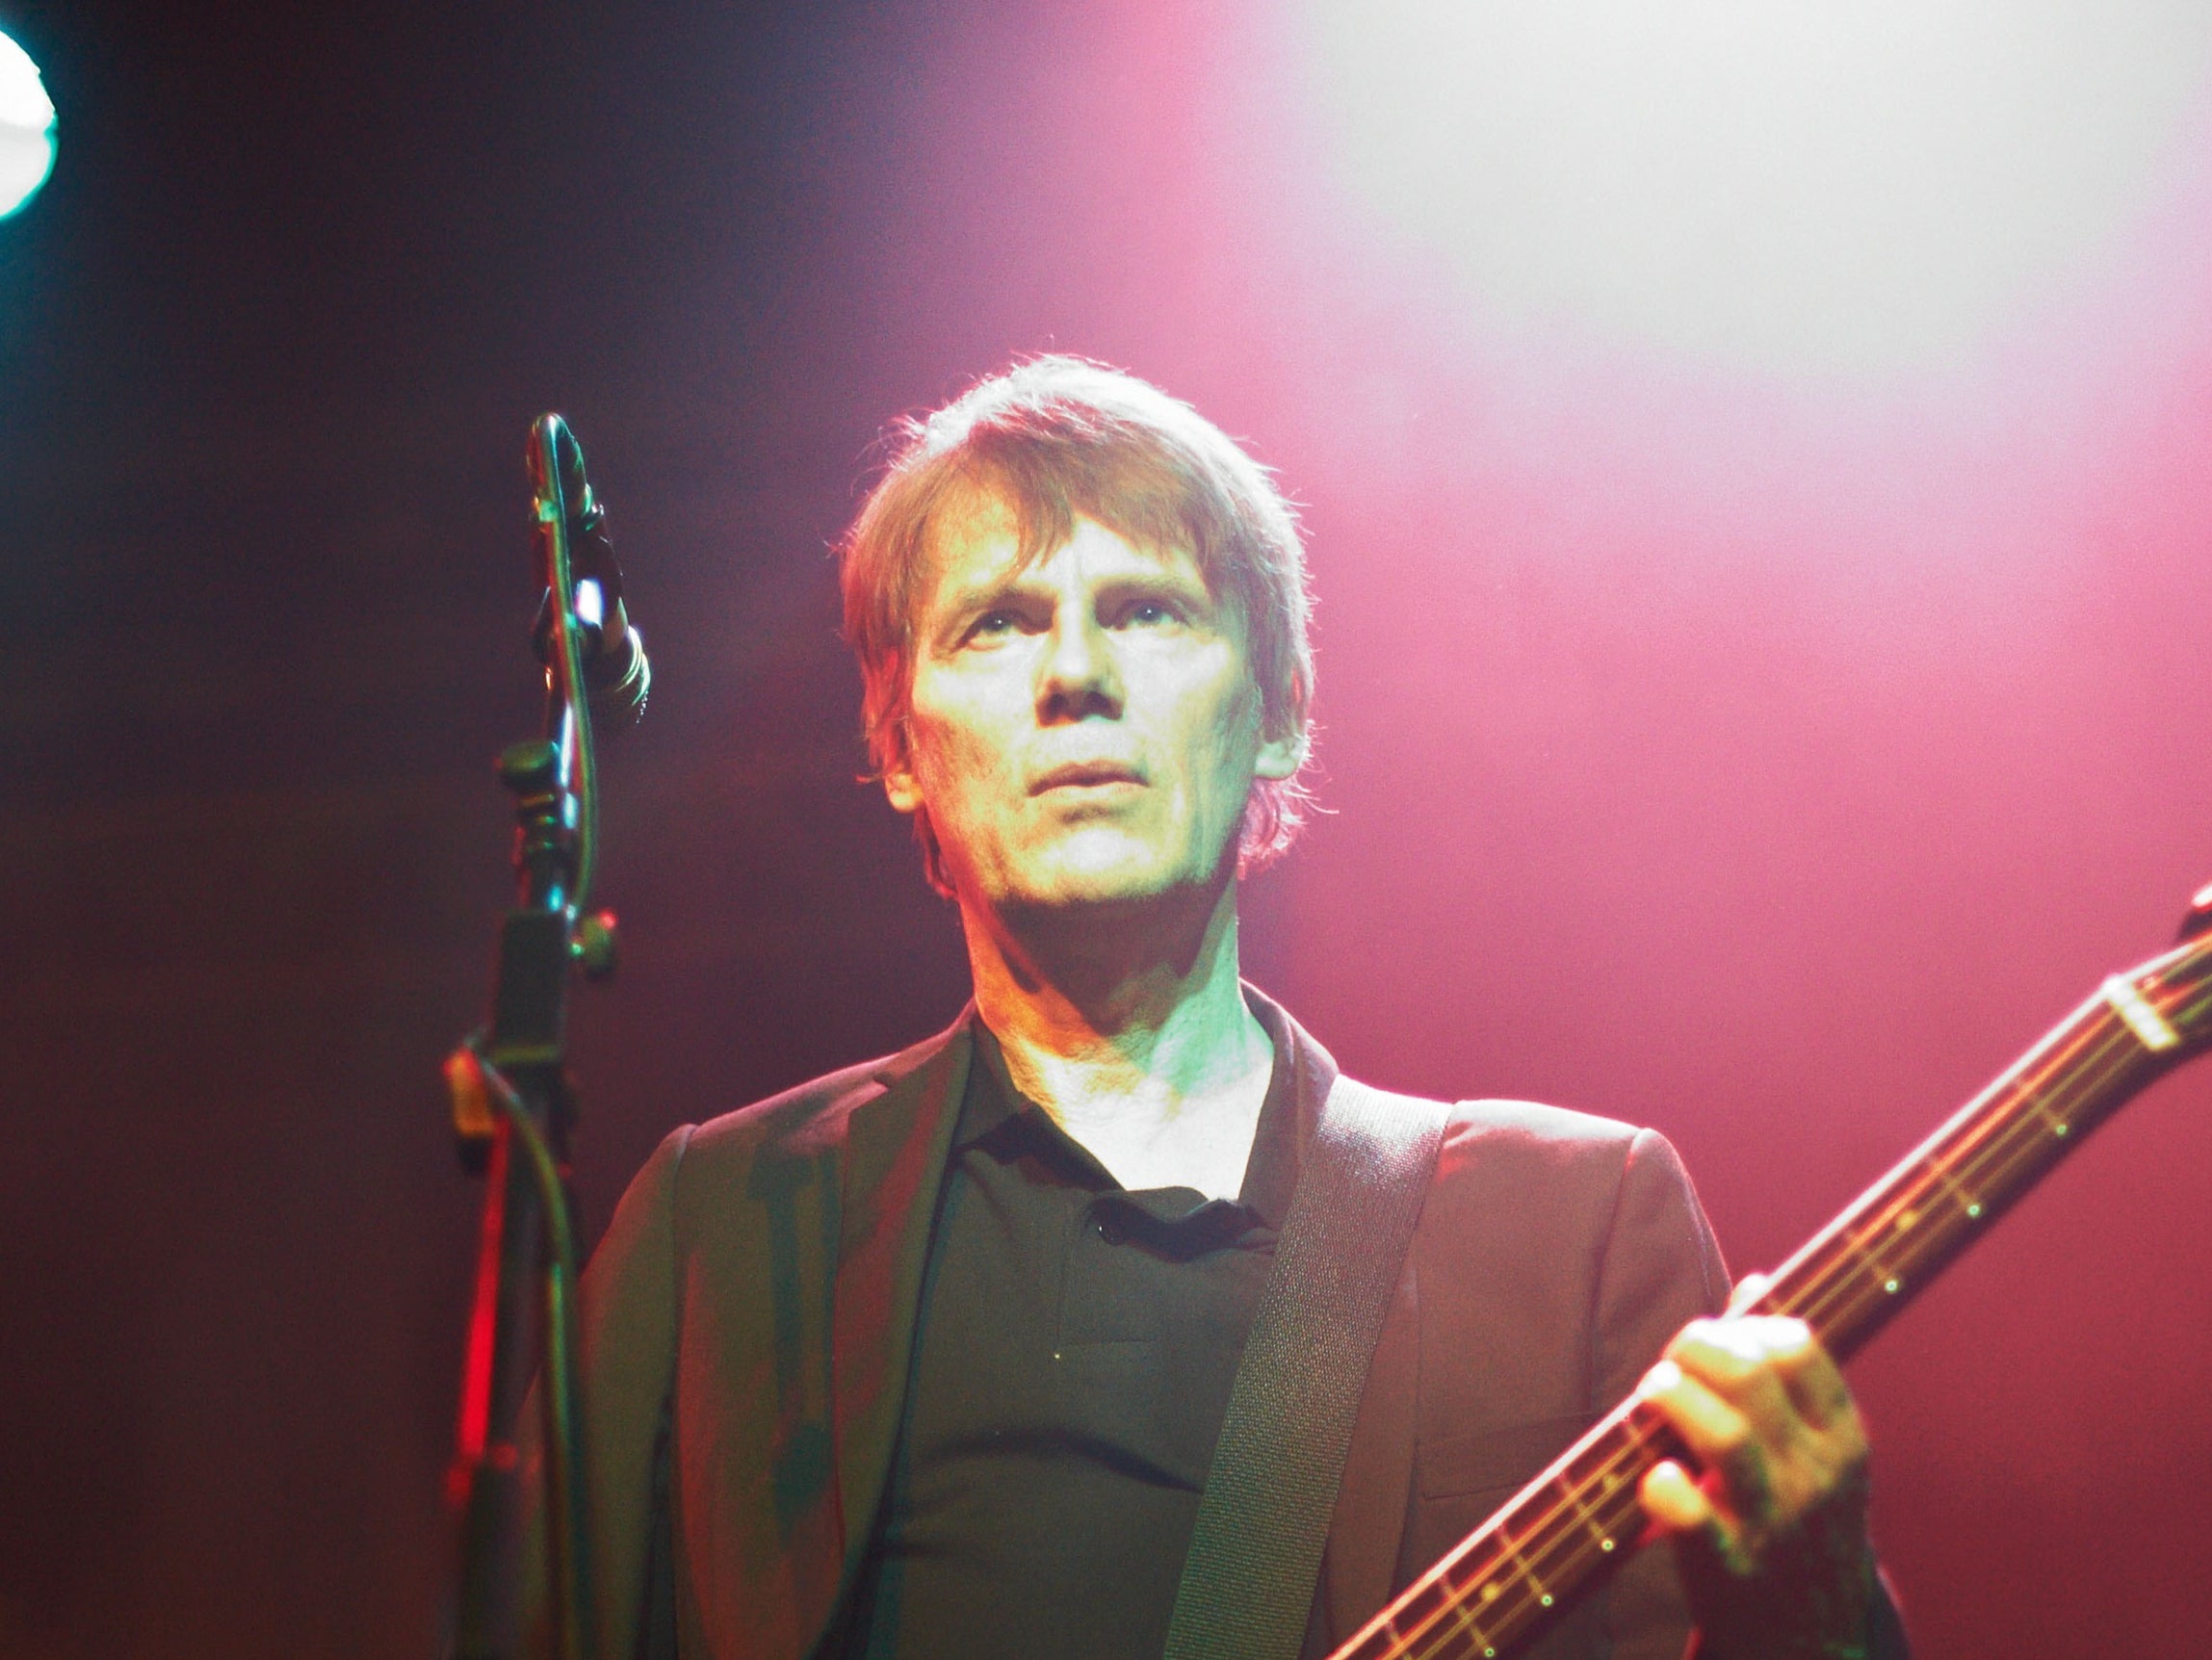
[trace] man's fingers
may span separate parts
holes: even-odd
[[[1806,1332],[1802,1341],[1785,1344],[1774,1356],[1774,1369],[1788,1396],[1805,1419],[1818,1432],[1848,1429],[1851,1435],[1858,1436],[1856,1406],[1839,1367],[1828,1352]]]
[[[1689,1544],[1729,1572],[1740,1575],[1752,1571],[1755,1566],[1743,1528],[1717,1504],[1709,1488],[1674,1460],[1664,1460],[1646,1472],[1638,1493],[1647,1517],[1660,1531]]]
[[[1669,1459],[1656,1465],[1644,1476],[1639,1494],[1647,1516],[1668,1533],[1687,1533],[1705,1528],[1717,1522],[1717,1514],[1708,1495],[1679,1463]]]
[[[1770,1277],[1762,1273],[1751,1272],[1735,1284],[1728,1303],[1727,1311],[1729,1315],[1740,1315],[1752,1308],[1766,1291],[1772,1283]]]
[[[1770,1365],[1817,1349],[1804,1321],[1785,1315],[1736,1315],[1692,1321],[1668,1348],[1668,1354],[1681,1361],[1685,1352],[1695,1355],[1700,1362],[1694,1369],[1709,1373],[1716,1382],[1750,1376]]]
[[[1647,1377],[1640,1392],[1664,1415],[1695,1461],[1708,1473],[1701,1488],[1711,1515],[1702,1529],[1723,1561],[1749,1562],[1780,1529],[1795,1525],[1813,1509],[1862,1491],[1867,1442],[1840,1371],[1800,1320],[1778,1316],[1741,1315],[1694,1322],[1668,1347],[1667,1356]],[[1669,1527],[1686,1505],[1660,1514]],[[1661,1483],[1659,1502],[1667,1503],[1668,1484]]]
[[[1789,1348],[1793,1337],[1810,1342],[1801,1323],[1755,1315],[1693,1321],[1668,1347],[1665,1357],[1749,1426],[1783,1427],[1798,1414],[1777,1366],[1779,1355]],[[1706,1414],[1718,1431],[1733,1432],[1737,1425]],[[1701,1457],[1709,1457],[1705,1447],[1692,1440]]]
[[[1733,1508],[1742,1510],[1763,1491],[1764,1473],[1751,1417],[1680,1362],[1671,1358],[1658,1362],[1646,1377],[1640,1392],[1663,1414],[1701,1465],[1719,1473],[1731,1495]]]
[[[1756,1419],[1774,1420],[1785,1401],[1816,1433],[1849,1425],[1848,1434],[1857,1435],[1855,1408],[1840,1370],[1803,1322],[1791,1316],[1738,1316],[1693,1322],[1667,1351],[1670,1357]]]
[[[1854,1585],[1863,1581],[1866,1443],[1855,1406],[1836,1367],[1802,1320],[1778,1315],[1736,1312],[1721,1319],[1695,1321],[1679,1336],[1641,1385],[1638,1394],[1668,1422],[1701,1475],[1671,1460],[1654,1466],[1638,1491],[1653,1526],[1675,1536],[1693,1596],[1722,1580],[1747,1582],[1783,1561],[1784,1584],[1795,1585],[1803,1573],[1824,1575],[1831,1558],[1845,1565]],[[1858,1631],[1863,1597],[1832,1621],[1837,1631]],[[1733,1307],[1755,1307],[1763,1288],[1755,1283],[1740,1288]],[[1766,1652],[1761,1647],[1737,1645],[1730,1652]]]

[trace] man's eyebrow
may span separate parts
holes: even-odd
[[[1034,568],[1031,564],[1009,568],[963,582],[956,579],[949,582],[940,588],[937,598],[941,610],[955,613],[1001,601],[1015,596],[1020,590],[1023,579]]]
[[[1105,591],[1160,588],[1184,593],[1210,595],[1212,591],[1203,573],[1193,568],[1162,565],[1158,567],[1117,573],[1105,579],[1100,585]]]
[[[963,581],[950,576],[926,602],[916,623],[929,639],[941,645],[957,639],[978,616],[1015,597],[1020,580],[1028,566]]]
[[[1199,570],[1165,565],[1157,569],[1120,573],[1101,584],[1097,595],[1102,602],[1118,606],[1150,597],[1173,602],[1195,618],[1211,620],[1221,613],[1221,598]]]
[[[949,572],[928,604],[946,629],[956,629],[976,613],[1030,594],[1050,594],[1052,585],[1041,579],[1031,584],[1040,561],[1034,559],[1009,564],[990,573],[965,577]],[[1097,590],[1103,598],[1119,599],[1132,594],[1157,593],[1177,596],[1210,608],[1219,602],[1204,572],[1185,562],[1165,562],[1110,573],[1100,580]]]

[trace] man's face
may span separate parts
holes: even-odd
[[[1252,779],[1294,772],[1302,739],[1262,738],[1261,697],[1248,673],[1241,619],[1215,599],[1187,551],[1152,552],[1083,517],[1067,542],[1020,569],[1013,517],[990,499],[939,532],[917,616],[905,761],[886,773],[887,794],[900,811],[927,810],[946,873],[962,903],[995,911],[1141,899],[1214,879],[1238,826]]]

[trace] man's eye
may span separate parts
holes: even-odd
[[[1125,622],[1141,627],[1151,627],[1175,620],[1176,613],[1170,606],[1158,601],[1140,601],[1132,605],[1125,613]]]
[[[991,610],[976,619],[970,632],[972,637],[994,637],[1003,635],[1014,631],[1018,625],[1015,616],[1009,610]]]

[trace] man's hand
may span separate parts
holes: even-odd
[[[1838,1368],[1801,1320],[1775,1316],[1734,1315],[1694,1322],[1674,1340],[1640,1390],[1677,1430],[1703,1469],[1701,1477],[1667,1460],[1647,1474],[1640,1492],[1647,1513],[1662,1531],[1672,1533],[1701,1635],[1700,1656],[1817,1655],[1841,1660],[1862,1654],[1874,1567],[1866,1531],[1869,1448],[1859,1414]],[[1753,1302],[1761,1286],[1749,1283],[1738,1291],[1737,1307]]]

